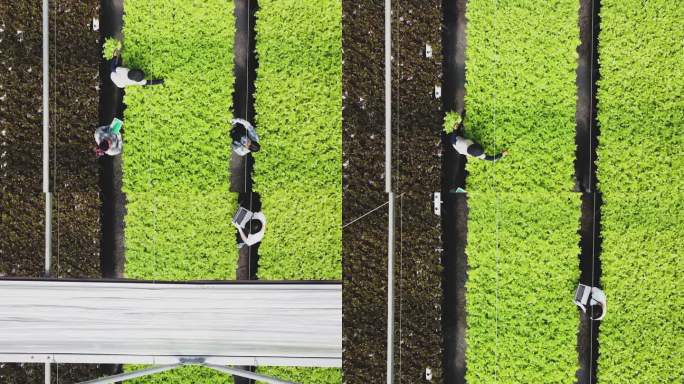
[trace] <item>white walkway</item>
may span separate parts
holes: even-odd
[[[222,365],[272,365],[341,367],[342,344],[341,339],[342,301],[341,284],[162,284],[93,282],[16,281],[0,280],[0,362],[117,363],[173,364],[185,359],[204,358],[207,363]]]

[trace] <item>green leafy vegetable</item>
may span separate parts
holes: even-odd
[[[125,111],[123,167],[123,189],[128,199],[125,231],[126,249],[126,276],[130,278],[175,280],[210,279],[234,279],[237,254],[231,217],[236,207],[236,196],[229,192],[227,169],[231,153],[229,131],[232,116],[234,19],[232,2],[216,0],[195,1],[175,0],[126,0],[125,27],[126,50],[123,57],[128,66],[144,70],[148,78],[164,78],[164,86],[126,88],[124,102],[127,107]],[[172,382],[177,383],[204,383],[233,382],[229,376],[200,367],[185,367],[156,377],[139,379],[138,383]]]
[[[468,259],[467,306],[468,326],[466,337],[467,381],[472,384],[493,382],[574,383],[577,366],[576,338],[578,315],[571,299],[579,275],[578,258],[580,200],[578,194],[572,192],[574,184],[575,136],[576,50],[578,43],[578,2],[571,0],[544,2],[528,0],[493,1],[471,0],[467,8],[468,25],[466,119],[466,135],[482,143],[488,154],[508,149],[511,154],[497,163],[474,160],[468,161]]]
[[[601,282],[608,299],[608,314],[602,322],[599,335],[600,349],[598,364],[598,381],[609,384],[629,382],[648,383],[669,383],[684,382],[684,275],[684,236],[684,136],[681,131],[684,126],[684,67],[682,63],[684,48],[684,9],[681,2],[662,0],[606,0],[601,2],[601,25],[599,50],[601,78],[598,85],[598,117],[600,125],[598,173],[599,187],[603,197],[601,224],[602,244],[601,258],[602,270]]]
[[[342,120],[341,115],[342,93],[341,2],[337,0],[312,1],[296,0],[261,1],[257,17],[257,52],[259,59],[256,86],[256,124],[261,138],[262,150],[256,155],[255,174],[255,189],[262,194],[263,210],[268,220],[267,233],[260,248],[259,276],[263,279],[341,279],[341,236]]]
[[[103,59],[110,60],[115,57],[118,52],[122,49],[122,42],[115,38],[107,37],[103,45]]]
[[[444,119],[444,123],[443,128],[444,132],[449,133],[455,130],[462,121],[462,117],[458,112],[450,111],[445,114]]]

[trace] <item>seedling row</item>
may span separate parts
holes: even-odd
[[[598,84],[598,119],[600,123],[598,173],[599,187],[603,195],[602,222],[601,282],[611,302],[610,316],[601,323],[599,338],[598,380],[603,383],[638,382],[649,383],[684,381],[684,295],[684,261],[682,257],[684,220],[684,137],[680,129],[684,124],[684,105],[680,96],[684,93],[684,74],[681,54],[684,50],[684,31],[681,26],[684,10],[679,3],[666,1],[620,1],[606,0],[601,2],[601,31],[599,37],[599,57],[601,64],[601,79]]]

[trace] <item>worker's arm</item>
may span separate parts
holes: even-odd
[[[496,162],[497,161],[508,154],[508,152],[507,151],[503,151],[503,152],[496,155],[492,156],[486,154],[482,154],[482,155],[478,157],[483,160]]]
[[[246,236],[241,227],[236,224],[233,225],[235,225],[242,240],[246,245],[248,241],[248,236]]]

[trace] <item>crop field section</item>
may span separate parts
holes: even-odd
[[[232,117],[234,19],[232,3],[218,0],[205,1],[127,0],[125,4],[123,61],[125,65],[141,69],[153,78],[164,78],[163,87],[132,87],[127,89],[124,97],[125,111],[123,166],[123,189],[127,198],[127,214],[125,218],[126,262],[125,273],[128,278],[173,280],[212,279],[233,279],[237,254],[231,217],[235,210],[235,196],[229,192],[227,169],[230,156],[229,122]]]
[[[602,323],[599,338],[598,379],[600,383],[638,382],[643,383],[684,382],[684,260],[682,256],[684,219],[684,139],[682,131],[684,124],[684,70],[681,62],[684,49],[684,30],[681,25],[684,13],[681,3],[668,1],[601,0],[601,31],[599,35],[599,54],[601,65],[601,79],[598,84],[598,118],[600,126],[597,169],[599,188],[603,195],[602,218],[602,286],[609,299],[610,313]]]
[[[467,4],[466,95],[466,135],[481,143],[488,152],[510,151],[510,155],[499,162],[472,161],[468,163],[468,244],[466,250],[469,265],[466,297],[467,323],[466,378],[469,383],[510,382],[573,382],[577,366],[576,339],[578,317],[576,308],[569,304],[579,276],[577,263],[580,196],[573,192],[575,148],[575,51],[579,43],[578,1],[566,0],[549,3],[526,0],[498,1],[473,0]]]

